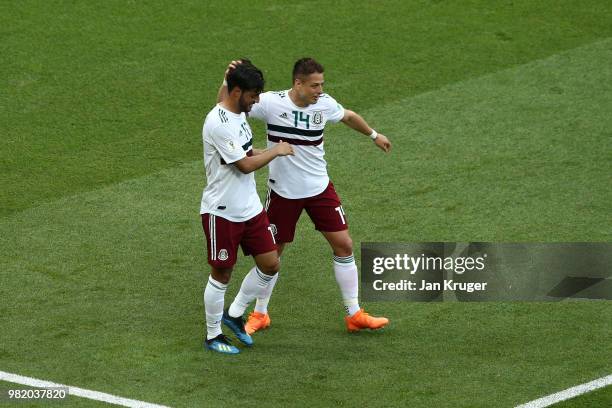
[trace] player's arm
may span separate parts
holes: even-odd
[[[375,132],[360,115],[353,111],[346,109],[344,111],[344,116],[341,120],[344,124],[357,131],[363,134],[368,136],[373,137],[374,142],[382,151],[389,152],[391,148],[391,144],[387,137],[380,133]]]
[[[227,86],[227,76],[230,70],[235,69],[237,65],[241,63],[241,60],[233,60],[228,66],[224,74],[224,79],[218,91],[217,102],[218,103],[222,102],[228,95]]]
[[[253,152],[253,156],[256,156],[261,154],[266,151],[264,150],[266,149],[259,149],[253,148],[252,151]]]
[[[263,167],[275,158],[281,156],[292,155],[294,154],[292,146],[289,144],[282,141],[270,149],[262,150],[259,154],[255,154],[243,158],[235,162],[236,167],[243,173],[246,174],[250,173]]]

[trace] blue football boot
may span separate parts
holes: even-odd
[[[229,339],[225,335],[221,334],[210,340],[205,340],[205,347],[210,350],[224,354],[239,354],[240,350],[236,347],[232,345]]]
[[[241,317],[231,317],[226,309],[223,314],[222,321],[235,335],[244,345],[249,346],[253,346],[253,340],[251,336],[246,332],[244,319],[240,316]]]

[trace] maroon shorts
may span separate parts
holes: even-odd
[[[333,183],[330,182],[326,189],[321,193],[315,196],[301,199],[289,199],[281,196],[269,189],[266,209],[277,243],[281,243],[292,242],[295,234],[296,225],[303,209],[305,209],[314,224],[316,229],[323,232],[333,232],[347,230],[348,226],[347,219],[339,198],[334,188]]]
[[[256,216],[244,222],[233,222],[221,217],[206,213],[201,215],[203,227],[207,242],[207,247],[208,263],[214,267],[220,269],[233,267],[237,259],[238,246],[241,246],[245,255],[257,255],[273,251],[277,249],[272,230],[265,211],[263,211]]]

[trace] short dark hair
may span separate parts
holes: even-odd
[[[312,58],[306,57],[308,58],[302,58],[296,61],[294,65],[293,72],[293,81],[299,77],[305,77],[311,74],[316,73],[324,73],[324,68],[322,65]]]
[[[255,91],[259,93],[263,91],[265,82],[262,71],[252,64],[250,60],[242,57],[241,63],[236,66],[236,68],[229,71],[226,78],[227,82],[228,92],[232,92],[233,88],[237,87],[244,91]]]

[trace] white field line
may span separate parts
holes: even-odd
[[[562,401],[567,400],[586,393],[608,386],[612,384],[612,375],[608,375],[584,384],[572,387],[554,394],[549,395],[520,405],[514,408],[543,408]]]
[[[70,395],[105,402],[111,404],[134,408],[168,408],[170,407],[120,397],[105,393],[80,388],[56,383],[33,378],[0,371],[0,380],[36,388],[68,388],[68,395]]]

